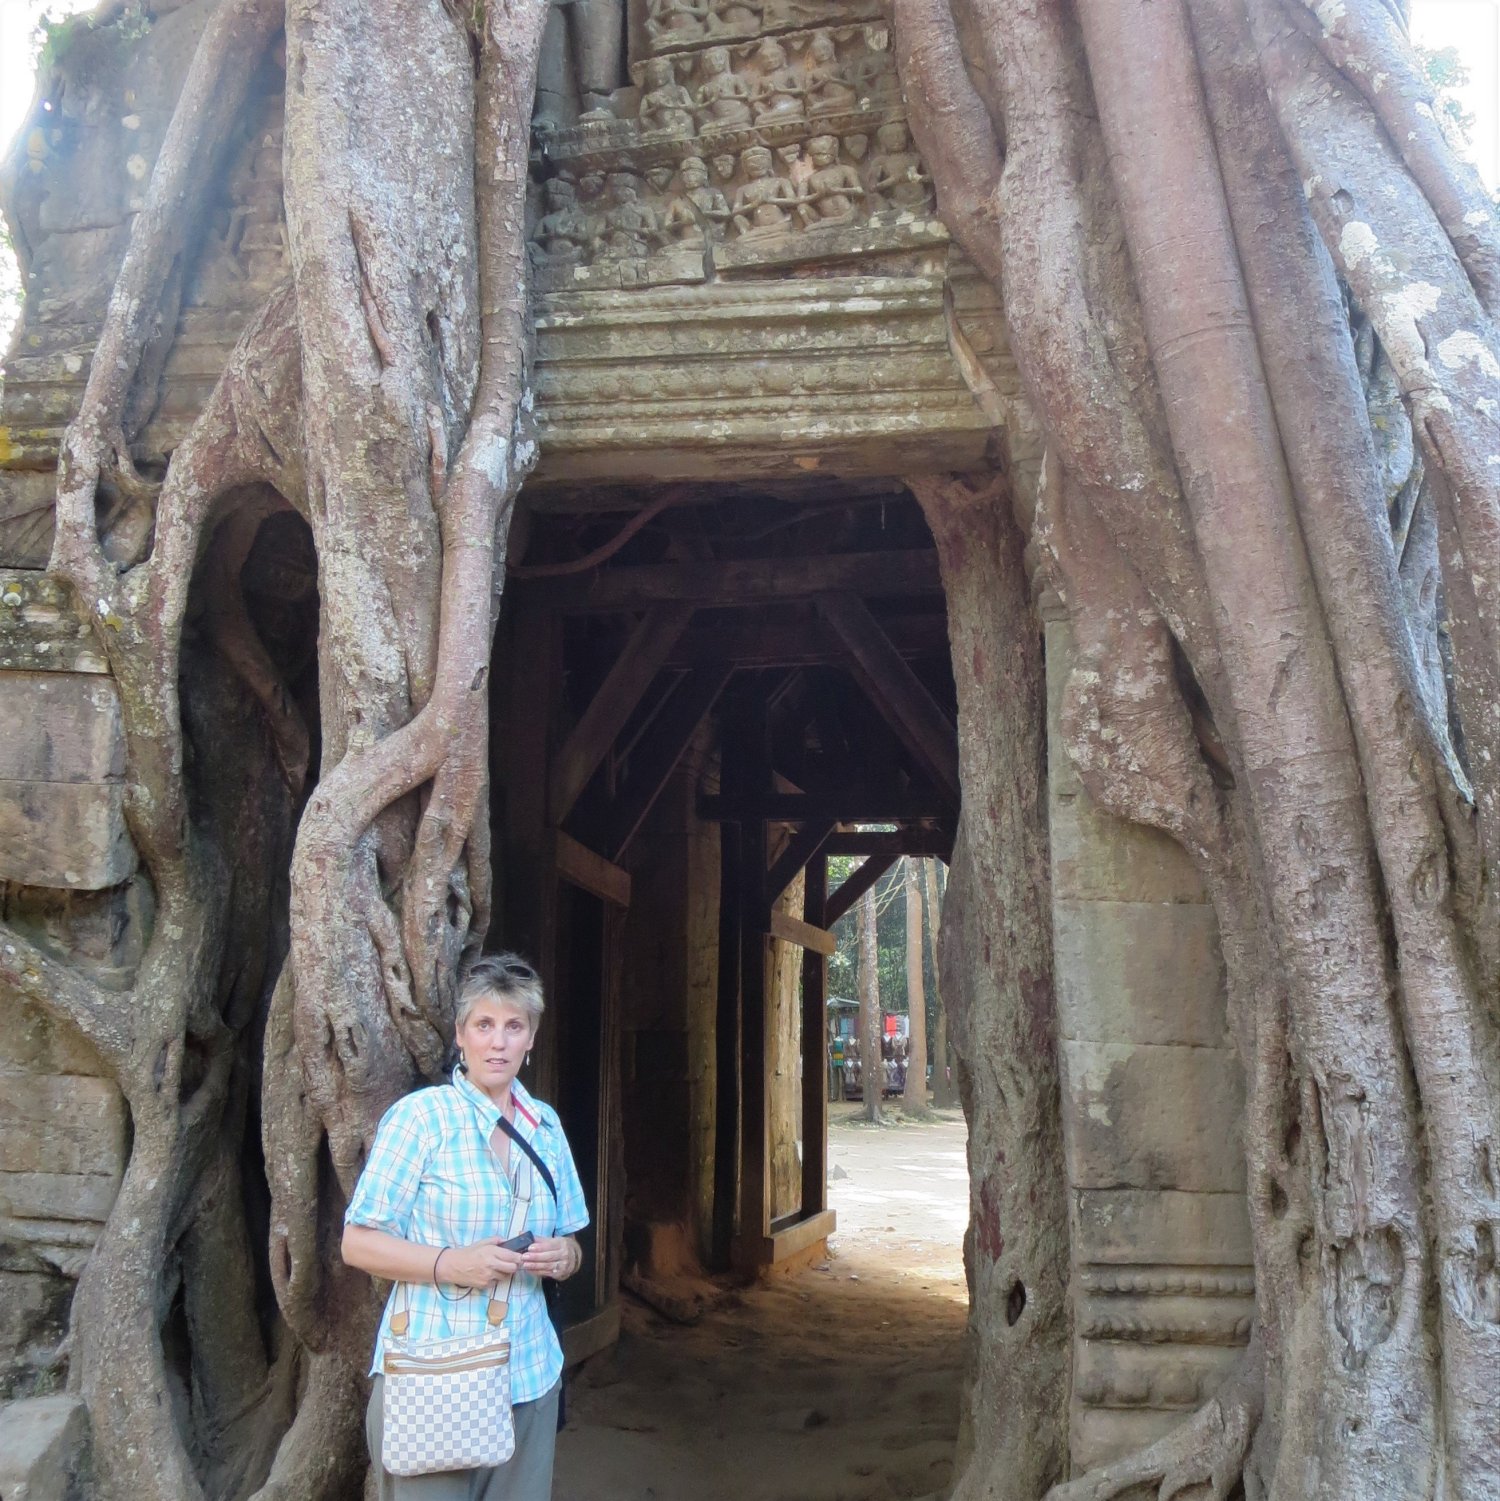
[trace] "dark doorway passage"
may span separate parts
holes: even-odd
[[[623,1288],[670,1308],[712,1305],[725,1277],[783,1276],[824,1262],[837,1217],[828,1200],[827,1000],[833,925],[904,855],[948,857],[959,812],[954,694],[937,552],[915,500],[898,481],[814,479],[755,483],[537,489],[517,525],[494,663],[493,764],[498,933],[539,964],[551,1002],[525,1082],[562,1114],[594,1213],[585,1267],[559,1309],[570,1364],[608,1348],[621,1329]],[[819,1321],[845,1328],[850,1315],[835,1311]]]
[[[947,1494],[959,1423],[962,1336],[967,1306],[961,1247],[968,1197],[964,1123],[957,1111],[941,1112],[929,1120],[870,1126],[836,1105],[831,1132],[829,1201],[841,1221],[823,1261],[733,1293],[687,1328],[627,1297],[619,1344],[581,1367],[570,1385],[569,1424],[560,1436],[555,1501],[923,1501]]]

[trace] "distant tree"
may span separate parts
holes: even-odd
[[[926,1078],[927,1056],[927,1018],[923,970],[923,930],[921,893],[918,884],[916,859],[909,856],[902,861],[906,936],[905,952],[909,1025],[907,1072],[903,1096],[903,1110],[909,1114],[926,1114],[928,1109]]]
[[[875,892],[872,887],[860,901],[859,1019],[861,1076],[865,1118],[877,1124],[882,1120],[882,1090],[884,1074],[881,1051],[882,1029],[878,963],[877,908]]]
[[[941,906],[938,882],[938,862],[934,857],[923,861],[929,938],[929,955],[934,978],[929,990],[935,1015],[935,1028],[933,1053],[933,1103],[940,1107],[957,1104],[957,1095],[950,1067],[950,1048],[947,1009],[941,993],[938,961]]]
[[[1458,145],[1466,149],[1472,144],[1473,131],[1476,123],[1474,114],[1465,108],[1460,93],[1470,82],[1470,73],[1455,47],[1431,48],[1417,45],[1415,49],[1420,69],[1433,90],[1435,111]]]

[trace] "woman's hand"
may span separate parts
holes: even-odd
[[[549,1277],[559,1281],[566,1280],[580,1269],[583,1259],[581,1249],[573,1237],[546,1237],[536,1239],[519,1260],[522,1269],[539,1277]]]
[[[489,1237],[466,1246],[445,1249],[441,1254],[436,1270],[436,1280],[441,1283],[476,1289],[490,1288],[500,1277],[513,1275],[524,1268],[524,1258],[520,1253],[503,1248],[498,1237]]]

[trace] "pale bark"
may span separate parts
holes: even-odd
[[[17,936],[0,942],[0,981],[83,1027],[116,1075],[132,1111],[132,1148],[120,1194],[74,1299],[73,1374],[90,1406],[101,1495],[195,1499],[202,1487],[167,1391],[160,1328],[177,1243],[202,1290],[242,1252],[222,1188],[200,1191],[228,1096],[233,1044],[250,1013],[220,992],[245,980],[241,919],[260,921],[279,857],[256,860],[231,883],[219,850],[250,856],[254,841],[211,829],[194,810],[179,682],[181,626],[202,538],[221,505],[232,512],[214,551],[206,630],[260,709],[267,739],[240,738],[278,763],[292,793],[306,774],[308,730],[251,626],[236,580],[273,488],[310,516],[321,558],[324,776],[303,843],[351,873],[315,893],[360,898],[381,966],[409,970],[414,1001],[392,1020],[383,996],[337,1038],[356,1062],[337,1080],[318,1067],[322,1036],[292,1048],[294,991],[284,975],[273,1010],[264,1128],[277,1203],[272,1270],[291,1325],[312,1351],[296,1420],[264,1493],[291,1498],[341,1494],[363,1467],[359,1422],[372,1307],[369,1287],[322,1266],[315,1214],[335,1203],[317,1168],[325,1128],[346,1189],[379,1107],[438,1056],[454,970],[487,921],[485,675],[508,508],[530,461],[523,206],[530,107],[544,4],[491,5],[474,12],[477,40],[442,5],[366,7],[357,16],[293,4],[286,20],[295,85],[288,89],[287,201],[295,279],[251,321],[203,414],[174,454],[160,492],[135,476],[123,428],[132,386],[202,205],[202,186],[239,114],[260,51],[283,20],[275,0],[227,0],[214,12],[185,84],[114,292],[80,412],[62,444],[53,568],[78,589],[119,682],[126,738],[126,820],[156,892],[153,932],[131,990],[107,993]],[[347,912],[317,907],[304,884],[293,930],[301,969],[337,1010],[349,941]],[[190,1313],[190,1326],[221,1345],[194,1351],[195,1392],[215,1440],[234,1401],[231,1355],[253,1332],[226,1303],[218,1322]],[[106,480],[146,517],[106,559],[95,525],[95,496]],[[269,1456],[262,1423],[213,1474],[241,1490]],[[289,1386],[251,1353],[238,1363],[256,1401],[284,1402]],[[259,786],[242,768],[203,792],[227,810]],[[357,100],[387,109],[375,129],[342,129]],[[365,87],[397,55],[408,61],[377,90]],[[386,1052],[361,1059],[366,1035],[390,1039]],[[374,876],[398,882],[393,912]],[[422,806],[402,800],[430,781]]]
[[[909,1021],[907,1072],[903,1097],[903,1111],[912,1114],[924,1114],[928,1111],[926,1005],[923,976],[922,931],[922,898],[914,857],[904,859],[904,894],[906,913],[906,972]]]
[[[910,480],[935,538],[947,597],[950,644],[958,693],[960,770],[964,796],[944,910],[941,981],[959,1067],[959,1082],[969,1126],[970,1222],[965,1251],[970,1290],[970,1385],[956,1501],[1038,1496],[1067,1472],[1068,1234],[1063,1175],[1043,768],[1045,739],[1040,638],[1030,611],[1020,532],[1009,513],[1010,498],[999,482],[923,478]]]
[[[940,1107],[951,1106],[957,1102],[956,1087],[950,1076],[951,1054],[947,1008],[943,997],[939,964],[939,944],[941,924],[941,902],[938,892],[937,859],[929,858],[924,861],[924,885],[928,935],[937,992],[937,1019],[933,1046],[934,1068],[933,1103]]]
[[[866,1120],[878,1124],[882,1119],[884,1068],[881,1047],[883,1031],[879,989],[877,915],[875,890],[872,886],[861,899],[859,909],[858,983],[860,1053],[863,1111]]]
[[[1142,6],[1063,3],[911,0],[896,7],[898,61],[949,224],[983,272],[1003,290],[1014,355],[1049,442],[1050,474],[1035,523],[1075,626],[1079,664],[1063,698],[1063,734],[1091,796],[1110,811],[1166,829],[1196,857],[1219,915],[1233,1029],[1247,1067],[1247,1154],[1257,1276],[1257,1337],[1233,1384],[1171,1439],[1066,1488],[1065,1495],[1183,1494],[1370,1497],[1487,1495],[1495,1489],[1493,1365],[1494,851],[1497,710],[1493,546],[1495,220],[1412,86],[1416,68],[1391,5],[1306,6],[1295,0],[1187,0]],[[1412,419],[1436,512],[1428,512],[1403,413],[1369,384],[1387,356]],[[1329,254],[1382,347],[1357,361]],[[1440,682],[1438,598],[1450,601],[1459,732]],[[1193,564],[1183,572],[1181,545],[1146,523],[1180,516]],[[1125,358],[1101,362],[1089,331],[1103,326]],[[964,113],[965,131],[951,130],[935,100]],[[1028,1495],[994,1466],[996,1494]]]

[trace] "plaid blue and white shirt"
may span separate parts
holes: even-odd
[[[515,1188],[489,1143],[501,1116],[500,1109],[459,1071],[450,1084],[421,1089],[397,1101],[381,1119],[372,1151],[345,1214],[346,1223],[372,1228],[435,1249],[467,1245],[490,1236],[509,1237]],[[510,1173],[531,1175],[531,1198],[524,1227],[538,1237],[572,1235],[589,1224],[586,1203],[572,1155],[555,1110],[533,1098],[517,1080],[512,1086],[516,1127],[547,1165],[557,1188],[557,1201],[523,1152],[509,1143]],[[548,1314],[541,1279],[522,1271],[514,1277],[509,1293],[512,1401],[525,1402],[545,1396],[562,1372],[562,1352]],[[476,1333],[485,1328],[488,1290],[476,1290],[461,1298],[456,1288],[411,1284],[402,1299],[409,1297],[409,1340],[424,1341]],[[393,1286],[382,1319],[370,1374],[378,1374],[399,1289]]]

